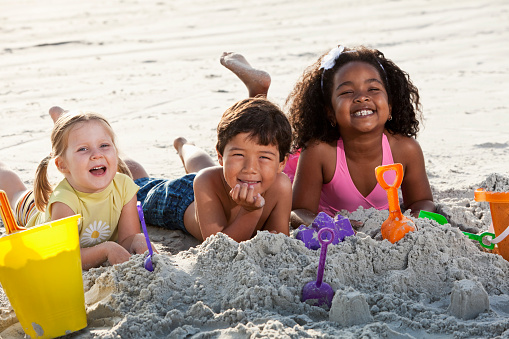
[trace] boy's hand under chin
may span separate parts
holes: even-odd
[[[254,196],[254,187],[246,184],[240,185],[238,184],[230,190],[230,195],[234,202],[249,212],[257,210],[262,208],[265,204],[265,199],[259,193]]]

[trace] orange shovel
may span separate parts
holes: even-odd
[[[399,163],[386,165],[375,167],[376,178],[381,187],[387,191],[389,210],[389,218],[381,225],[381,231],[383,239],[388,239],[392,244],[403,238],[406,233],[416,230],[413,222],[402,214],[400,209],[398,195],[398,189],[402,182],[403,178],[403,166]],[[396,177],[392,185],[387,184],[384,177],[384,173],[393,169],[396,173]]]
[[[4,190],[0,190],[0,209],[1,217],[3,221],[7,235],[22,230],[26,230],[26,228],[17,225],[8,199]]]

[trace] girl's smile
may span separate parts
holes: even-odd
[[[352,114],[352,116],[357,117],[362,117],[374,114],[374,111],[365,109],[358,111]]]
[[[91,174],[92,172],[92,175],[99,176],[103,175],[106,171],[106,167],[104,166],[99,166],[92,168],[90,171]]]

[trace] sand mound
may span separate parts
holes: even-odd
[[[360,209],[348,216],[364,223],[355,237],[348,237],[343,243],[329,246],[323,281],[333,286],[335,296],[331,310],[300,302],[302,286],[316,279],[319,252],[307,249],[302,242],[292,237],[261,232],[253,239],[239,244],[222,234],[211,237],[202,244],[174,255],[164,253],[154,256],[155,272],[148,272],[143,267],[143,256],[139,255],[124,264],[93,269],[83,274],[89,327],[71,336],[76,337],[125,338],[162,337],[181,338],[194,335],[205,338],[261,336],[266,337],[379,337],[424,338],[433,335],[457,338],[507,336],[509,325],[509,282],[506,278],[509,272],[509,263],[500,256],[482,251],[478,245],[463,235],[458,227],[450,224],[442,226],[427,219],[416,219],[417,229],[395,245],[381,240],[379,229],[389,212],[372,209]],[[454,200],[450,191],[438,195],[444,197],[437,203],[445,210],[450,209],[456,219],[463,213],[465,228],[484,226],[489,215],[488,207],[462,196]],[[7,305],[1,309],[0,329],[8,328],[2,335],[18,333],[12,313]],[[503,187],[506,177],[492,174],[483,184],[486,188]],[[6,304],[5,296],[0,293],[0,299]]]

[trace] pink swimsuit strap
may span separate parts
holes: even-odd
[[[370,193],[365,197],[360,193],[353,182],[348,169],[344,148],[343,140],[340,138],[337,143],[337,152],[336,169],[332,180],[328,183],[323,185],[319,206],[319,211],[323,211],[332,216],[342,209],[346,209],[350,212],[357,210],[359,206],[366,208],[373,207],[380,210],[388,208],[388,204],[387,195],[385,191],[378,183]],[[393,164],[393,159],[391,150],[386,134],[382,135],[382,146],[383,152],[382,165]],[[388,182],[393,182],[395,178],[395,172],[389,171],[384,176]]]

